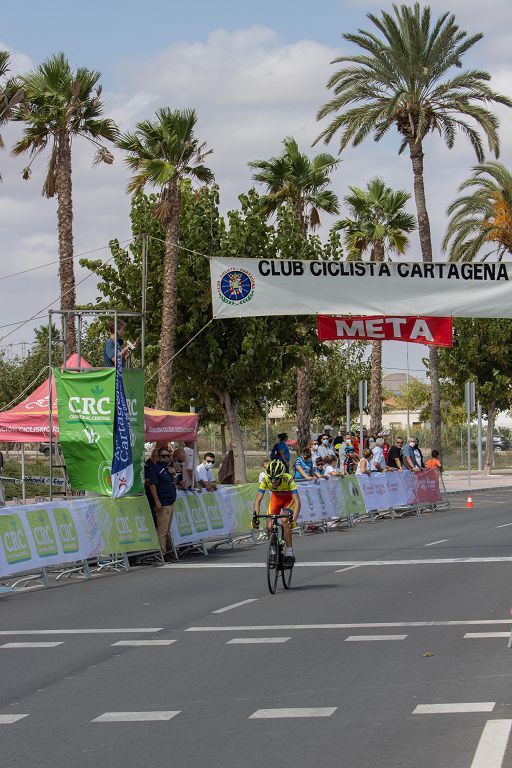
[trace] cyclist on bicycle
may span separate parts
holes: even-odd
[[[280,514],[286,510],[290,510],[293,524],[295,524],[300,512],[300,498],[298,494],[297,486],[291,475],[286,472],[286,467],[282,461],[276,459],[270,461],[265,471],[265,476],[260,483],[254,503],[254,511],[255,515],[259,514],[261,502],[266,490],[270,491],[270,500],[267,514]],[[285,566],[291,568],[295,562],[292,541],[292,529],[288,518],[282,518],[283,533],[285,542],[284,562]],[[270,523],[268,519],[266,528],[270,528]],[[253,524],[258,527],[257,521]]]

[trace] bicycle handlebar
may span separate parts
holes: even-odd
[[[288,519],[293,516],[293,510],[289,509],[291,510],[287,510],[286,514],[264,514],[254,513],[252,518],[263,519],[279,519],[284,518]]]

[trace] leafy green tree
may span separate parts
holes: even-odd
[[[14,109],[13,119],[24,122],[23,137],[14,145],[13,154],[19,155],[29,151],[31,158],[29,165],[23,170],[23,178],[29,179],[31,175],[31,165],[35,158],[50,146],[50,155],[42,194],[49,199],[57,195],[58,205],[59,269],[61,304],[61,310],[69,310],[76,306],[76,298],[73,256],[72,152],[72,141],[77,137],[82,137],[91,143],[96,150],[94,162],[112,164],[114,157],[103,142],[115,140],[118,129],[113,121],[103,117],[102,87],[98,84],[101,74],[83,67],[73,71],[64,54],[60,53],[50,57],[34,70],[19,78],[19,84],[24,93],[24,100]],[[67,323],[66,342],[68,355],[76,350],[76,334],[74,318],[70,317]]]
[[[395,403],[397,408],[401,410],[421,410],[429,403],[431,394],[429,385],[418,379],[410,377],[409,384],[402,387],[399,395],[395,397]]]
[[[483,249],[490,249],[482,255],[483,260],[491,255],[496,255],[500,261],[506,254],[512,254],[512,173],[502,164],[496,161],[488,161],[473,167],[473,174],[460,185],[459,192],[469,191],[455,200],[449,207],[447,212],[450,218],[443,244],[443,250],[448,253],[451,261],[474,261]]]
[[[128,186],[128,192],[139,193],[148,185],[159,189],[159,200],[154,209],[154,214],[165,229],[165,245],[162,280],[162,305],[159,365],[157,388],[157,408],[168,409],[171,401],[172,359],[176,351],[176,333],[178,300],[177,289],[180,237],[180,211],[181,205],[180,180],[192,179],[202,184],[213,182],[213,173],[203,162],[208,153],[204,144],[200,144],[194,133],[197,117],[193,109],[171,111],[168,107],[157,111],[153,121],[147,120],[137,123],[135,132],[125,133],[119,139],[118,146],[127,153],[126,162],[133,174]]]
[[[371,261],[380,262],[384,261],[386,252],[402,255],[409,245],[408,234],[416,228],[416,221],[413,215],[406,212],[405,208],[411,196],[404,190],[395,191],[385,185],[381,178],[376,177],[370,180],[365,190],[355,187],[350,187],[350,194],[345,196],[345,203],[350,215],[335,224],[333,228],[345,231],[345,241],[350,258],[362,259],[363,255],[369,251]],[[373,340],[371,358],[371,380],[370,429],[372,433],[378,433],[382,428],[382,342]]]
[[[263,160],[254,161],[249,164],[253,171],[253,179],[265,186],[266,193],[262,200],[265,213],[270,217],[281,205],[289,205],[294,212],[302,237],[306,240],[310,229],[316,228],[320,223],[320,212],[335,214],[339,212],[339,202],[337,197],[329,187],[331,183],[331,175],[339,163],[334,157],[326,153],[322,153],[311,159],[306,154],[301,153],[295,139],[289,137],[284,139],[282,154],[267,161]],[[302,362],[297,371],[297,401],[298,441],[301,448],[305,447],[310,440],[311,354],[306,345]]]
[[[393,12],[381,11],[381,16],[367,15],[374,28],[370,31],[360,30],[354,34],[344,34],[344,38],[359,48],[359,52],[337,58],[334,63],[343,65],[329,80],[328,87],[334,91],[333,98],[319,110],[318,119],[335,115],[319,137],[327,142],[340,133],[340,152],[350,145],[357,146],[371,133],[377,142],[393,127],[401,137],[400,153],[408,148],[412,166],[420,243],[423,261],[432,262],[432,245],[424,182],[424,141],[431,132],[438,131],[447,147],[452,149],[458,130],[469,139],[479,161],[483,161],[484,151],[481,133],[486,137],[490,152],[499,155],[498,119],[488,107],[493,104],[512,106],[511,99],[492,90],[488,84],[490,76],[487,72],[473,69],[461,71],[463,57],[482,37],[481,33],[470,36],[458,27],[452,14],[446,13],[433,20],[429,6],[393,5]],[[436,347],[429,350],[430,371],[432,386],[432,447],[439,449],[441,436],[439,373],[439,355]]]
[[[18,355],[10,360],[4,353],[0,353],[0,411],[9,407],[13,407],[44,381],[49,376],[48,361],[48,325],[43,325],[38,328],[34,329],[35,339],[27,355],[23,356]],[[53,344],[52,353],[55,366],[62,363],[62,345],[60,333],[54,325],[52,331]],[[25,393],[20,397],[21,392]]]
[[[485,471],[489,474],[493,465],[493,447],[494,425],[497,412],[510,409],[512,405],[512,321],[496,319],[456,318],[454,322],[454,344],[452,348],[442,349],[440,357],[440,373],[456,391],[455,400],[463,398],[465,380],[475,380],[477,399],[482,402],[482,406],[487,418],[487,433],[485,463]]]

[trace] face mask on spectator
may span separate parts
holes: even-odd
[[[312,443],[312,447],[313,449],[317,449],[318,447],[318,442],[314,442],[316,443]]]
[[[328,439],[324,439],[323,441],[322,439],[322,444],[326,446],[329,445],[329,441]]]

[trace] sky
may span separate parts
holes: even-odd
[[[314,116],[329,96],[325,83],[333,70],[331,60],[350,48],[341,34],[370,26],[365,14],[391,8],[391,3],[365,0],[260,0],[256,3],[245,0],[148,0],[144,3],[90,0],[85,4],[59,0],[26,0],[21,14],[19,2],[3,0],[0,48],[13,52],[13,72],[25,72],[51,54],[63,50],[73,65],[101,70],[106,114],[115,119],[122,130],[132,129],[137,121],[150,117],[159,106],[194,107],[198,114],[197,135],[214,150],[208,159],[220,186],[223,210],[237,206],[237,196],[252,186],[248,161],[278,154],[283,137],[293,134],[304,151],[314,153],[321,150],[309,148],[321,129]],[[57,260],[56,201],[41,197],[45,159],[36,160],[30,182],[20,179],[25,160],[8,154],[20,128],[16,125],[3,130],[7,150],[0,152],[0,231],[3,248],[0,253],[0,326],[30,317],[58,298],[57,264],[11,278],[9,274]],[[74,238],[76,255],[97,249],[97,257],[108,258],[109,239],[130,239],[129,199],[125,192],[128,175],[118,150],[113,165],[92,167],[90,146],[78,140],[73,147]],[[490,71],[494,88],[512,97],[512,0],[450,0],[449,8],[440,0],[430,2],[435,14],[450,10],[464,29],[486,35],[467,57],[464,65]],[[426,140],[426,188],[435,257],[442,258],[440,247],[446,224],[445,210],[476,161],[469,144],[460,136],[453,151],[446,150],[437,136]],[[372,176],[381,175],[390,186],[412,190],[410,160],[406,154],[398,158],[399,138],[392,136],[377,145],[370,138],[358,148],[347,150],[333,179],[333,188],[342,199],[350,185],[364,186]],[[0,327],[0,348],[14,343],[7,351],[21,351],[20,343],[33,340],[33,327],[43,321],[32,321],[5,337],[13,328]],[[500,110],[503,163],[512,165],[512,111]],[[97,295],[94,277],[77,267],[78,303],[90,301]],[[387,343],[384,352],[384,367],[388,370],[405,367],[405,344]],[[424,347],[409,345],[410,366],[421,378]],[[413,234],[408,259],[419,259],[419,241]],[[328,151],[338,151],[334,139]]]

